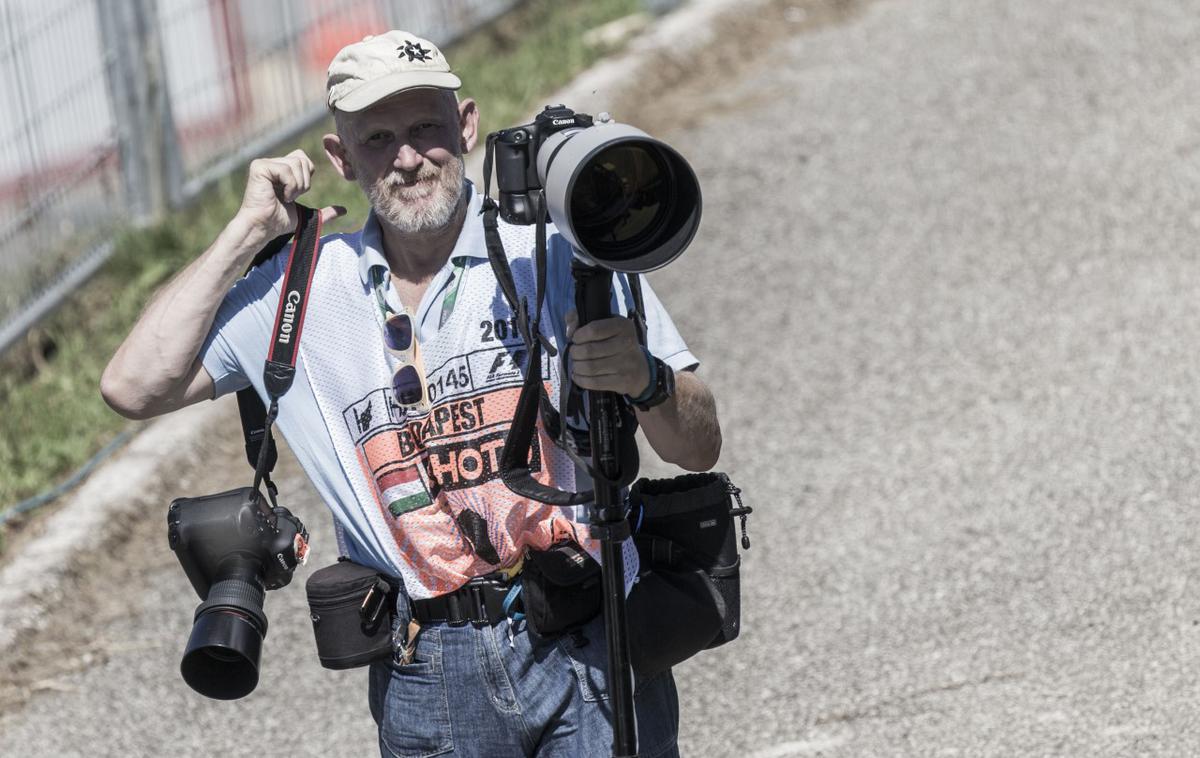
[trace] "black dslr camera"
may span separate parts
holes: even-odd
[[[605,112],[594,118],[558,104],[546,107],[531,123],[504,129],[489,135],[499,193],[499,214],[508,223],[526,225],[538,222],[538,195],[543,198],[547,215],[574,250],[581,263],[625,273],[643,273],[665,266],[683,252],[698,228],[701,210],[700,184],[689,164],[675,149],[635,127],[613,121]]]
[[[246,487],[214,495],[175,499],[168,508],[168,541],[202,602],[195,612],[193,628],[181,663],[181,673],[186,682],[199,693],[215,699],[237,699],[250,693],[258,683],[258,664],[268,621],[263,610],[265,591],[284,587],[291,581],[295,567],[304,562],[308,548],[308,533],[300,520],[283,507],[270,507],[256,488]]]

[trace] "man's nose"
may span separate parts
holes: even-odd
[[[408,172],[413,171],[419,168],[423,162],[423,156],[409,144],[407,143],[401,145],[393,162],[395,168],[402,171]]]

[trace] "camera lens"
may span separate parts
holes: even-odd
[[[576,179],[571,196],[571,223],[584,245],[590,252],[609,260],[625,260],[654,244],[654,238],[662,232],[664,223],[670,216],[672,201],[669,179],[670,170],[658,151],[649,149],[644,143],[629,142],[606,148],[592,158]]]
[[[268,628],[263,608],[265,592],[253,566],[244,564],[232,569],[212,585],[206,600],[197,608],[193,628],[181,662],[180,671],[187,684],[201,694],[214,699],[230,700],[243,697],[253,691],[258,681],[258,669],[263,639]]]
[[[214,647],[204,648],[204,653],[209,657],[217,661],[224,662],[229,662],[236,663],[244,659],[238,654],[231,651],[228,652],[221,648]]]
[[[616,123],[555,133],[538,149],[538,172],[542,178],[550,218],[584,262],[621,272],[644,273],[667,265],[685,250],[700,224],[701,198],[698,180],[685,159],[671,147],[633,127]]]

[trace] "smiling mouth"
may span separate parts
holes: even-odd
[[[420,199],[432,194],[435,188],[435,182],[428,179],[421,179],[411,184],[399,183],[393,183],[390,188],[396,195],[405,199]]]

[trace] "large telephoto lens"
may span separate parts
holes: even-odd
[[[267,620],[263,610],[265,593],[256,562],[234,558],[223,565],[205,600],[197,609],[193,627],[181,663],[181,674],[188,685],[201,694],[214,699],[229,700],[241,698],[253,691],[258,683],[260,654],[267,627]]]
[[[640,274],[667,265],[685,250],[698,228],[701,212],[701,197],[698,180],[688,163],[673,148],[628,125],[609,123],[583,129],[555,133],[539,150],[538,167],[546,193],[549,216],[584,261],[616,271]]]

